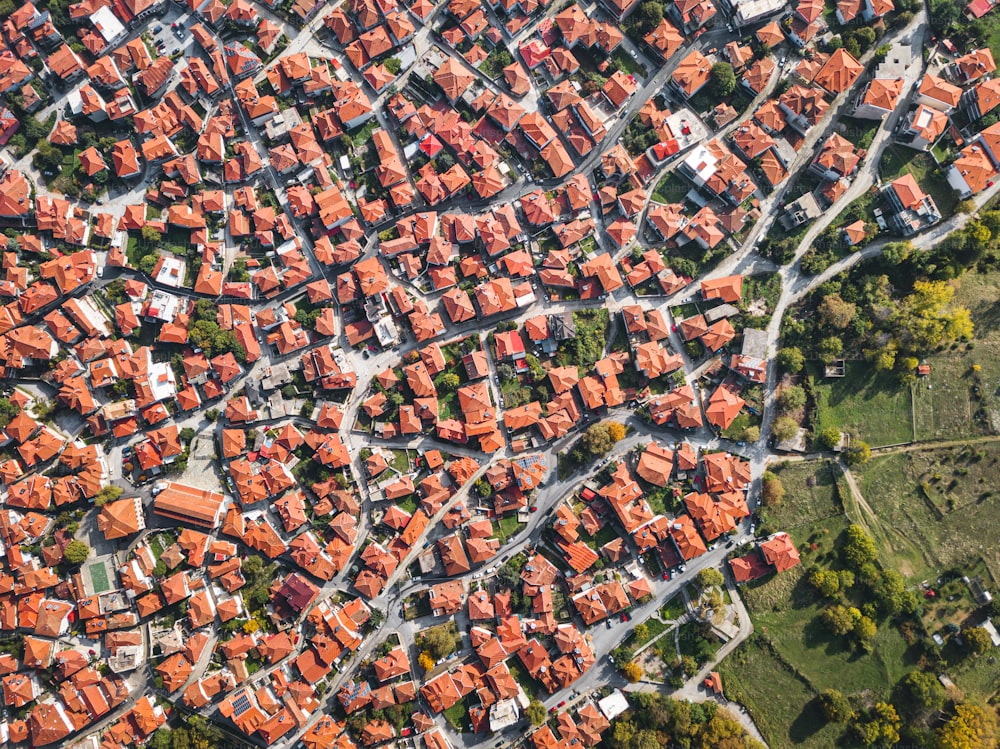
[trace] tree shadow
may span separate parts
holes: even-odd
[[[801,744],[825,727],[826,721],[820,707],[818,698],[813,698],[804,707],[802,711],[790,725],[788,734],[793,744]]]

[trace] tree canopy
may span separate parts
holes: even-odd
[[[84,563],[90,552],[90,547],[82,541],[78,540],[72,540],[65,548],[63,554],[66,561],[73,565],[78,565]]]
[[[711,67],[709,86],[712,93],[719,97],[728,97],[735,91],[736,85],[736,79],[735,72],[732,65],[726,62],[717,62]]]

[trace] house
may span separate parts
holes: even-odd
[[[921,80],[917,93],[917,103],[948,114],[954,111],[961,101],[962,89],[935,75],[928,73]]]
[[[928,151],[949,126],[949,121],[947,113],[924,104],[919,104],[917,108],[908,113],[905,124],[901,129],[901,141],[913,148],[924,151]],[[902,140],[908,137],[909,141]]]
[[[909,236],[940,221],[941,216],[932,198],[921,189],[912,174],[905,174],[888,184],[882,192],[892,212],[888,216],[888,221],[891,227],[904,236]],[[952,175],[949,171],[949,183]]]
[[[978,80],[984,76],[991,74],[996,71],[996,65],[989,47],[976,50],[956,59],[951,67],[956,80],[965,83],[970,83]]]
[[[824,144],[810,165],[810,171],[825,180],[835,181],[852,176],[857,168],[861,159],[853,144],[838,134],[834,132]]]
[[[680,61],[671,76],[670,84],[673,89],[682,100],[687,100],[699,92],[709,81],[711,74],[711,63],[698,49],[694,49]]]
[[[894,110],[902,93],[904,81],[901,77],[889,79],[875,78],[869,82],[859,100],[853,116],[862,119],[881,120]]]

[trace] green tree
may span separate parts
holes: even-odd
[[[72,540],[65,548],[63,553],[65,561],[72,565],[78,565],[83,563],[87,558],[90,551],[90,547],[82,541],[78,540]]]
[[[853,466],[864,465],[871,457],[871,449],[866,442],[859,440],[852,440],[851,444],[844,452],[844,459],[848,466]]]
[[[841,339],[836,336],[832,336],[822,339],[819,343],[818,348],[818,352],[820,359],[824,364],[828,364],[840,357],[843,351],[843,344]]]
[[[456,648],[456,635],[451,625],[440,625],[428,629],[420,633],[420,645],[422,649],[426,649],[437,661],[453,653]]]
[[[626,663],[622,669],[623,674],[630,683],[636,683],[642,678],[643,672],[641,667],[633,661]],[[656,746],[659,746],[658,741]]]
[[[100,507],[109,502],[113,502],[121,497],[123,493],[123,488],[113,485],[104,486],[95,496],[94,501],[95,506]]]
[[[765,471],[762,480],[762,495],[765,506],[770,507],[778,506],[782,501],[785,492],[783,484],[778,476],[770,471]]]
[[[833,450],[839,443],[841,438],[841,434],[840,430],[834,427],[829,427],[821,432],[815,439],[815,447],[819,450]]]
[[[6,427],[14,417],[16,417],[20,412],[20,407],[18,406],[9,399],[5,397],[0,397],[0,428]]]
[[[610,434],[608,422],[599,422],[592,425],[584,432],[583,439],[583,444],[585,448],[591,455],[596,457],[604,455],[611,450],[615,442]]]
[[[750,425],[745,428],[741,434],[742,441],[749,443],[756,443],[760,438],[760,427],[755,425]]]
[[[45,140],[40,140],[37,145],[37,149],[32,161],[34,165],[39,171],[59,173],[61,170],[63,155],[60,150]]]
[[[384,65],[385,69],[392,75],[398,75],[402,67],[401,62],[397,57],[391,57],[385,60]]]
[[[862,743],[869,746],[877,744],[888,746],[893,746],[898,743],[900,739],[899,732],[902,722],[896,710],[891,704],[884,702],[877,702],[873,708],[852,727],[855,733]]]
[[[955,713],[937,731],[939,749],[995,749],[997,745],[997,719],[995,711],[991,708],[969,703],[960,703],[955,706]]]
[[[717,62],[711,67],[709,85],[711,93],[718,97],[723,98],[729,97],[735,91],[736,85],[736,76],[732,65],[725,62]]]
[[[874,647],[874,641],[877,634],[877,627],[874,621],[870,618],[866,616],[862,616],[856,623],[854,627],[853,632],[859,646],[864,652],[869,653],[873,651]]]
[[[158,244],[162,238],[161,232],[154,227],[149,225],[144,225],[140,231],[140,235],[143,241],[151,245]]]
[[[777,401],[780,410],[787,413],[796,411],[805,406],[806,400],[806,395],[804,389],[799,386],[788,386],[783,389],[779,395]]]
[[[538,726],[545,722],[547,714],[543,703],[536,699],[532,699],[525,711],[527,717],[533,726]]]
[[[436,384],[441,391],[445,393],[453,392],[458,389],[461,383],[459,376],[453,372],[444,372],[438,379]]]
[[[854,319],[856,312],[856,304],[844,301],[839,294],[830,294],[823,298],[817,309],[821,324],[825,327],[830,327],[840,330],[847,328]]]
[[[984,627],[971,627],[962,631],[962,636],[973,654],[979,655],[987,651],[992,645],[992,641],[990,636]]]
[[[712,587],[721,587],[724,583],[724,577],[720,571],[712,567],[707,567],[698,573],[697,578],[699,585],[703,590]]]
[[[828,627],[835,635],[842,636],[852,632],[862,617],[861,611],[855,607],[847,607],[840,604],[834,604],[824,611],[822,616],[825,623]]]
[[[644,36],[658,26],[663,18],[663,7],[661,3],[654,0],[648,0],[645,2],[641,3],[635,15],[636,27],[638,34]]]
[[[786,416],[782,416],[774,420],[772,431],[776,439],[780,442],[792,439],[797,435],[799,428],[798,423]]]
[[[516,380],[517,376],[515,369],[509,364],[505,363],[497,365],[497,378],[503,383],[510,382]]]
[[[840,691],[833,689],[826,689],[821,692],[818,698],[822,712],[828,722],[841,723],[845,723],[853,718],[854,712],[847,698]]]
[[[846,531],[846,540],[842,551],[846,562],[855,569],[859,569],[865,564],[874,562],[877,558],[877,549],[873,540],[859,524],[851,524]]]
[[[914,706],[917,712],[926,711],[933,712],[942,708],[946,697],[944,688],[936,677],[924,671],[913,670],[900,681],[900,688],[903,694],[907,697],[908,703]]]
[[[171,749],[172,745],[171,738],[171,729],[163,727],[156,730],[150,739],[147,745],[150,749]]]
[[[539,383],[544,381],[547,377],[547,373],[536,356],[532,354],[526,354],[525,361],[528,366],[531,379],[533,383]]]
[[[840,578],[835,570],[816,569],[809,574],[808,582],[815,587],[820,594],[828,598],[833,598],[840,590]]]
[[[795,347],[784,347],[778,353],[777,358],[777,362],[780,368],[785,371],[794,374],[799,372],[803,369],[805,362],[804,356],[799,348]]]
[[[147,275],[152,273],[159,259],[159,253],[155,252],[152,252],[141,257],[138,264],[138,269]]]

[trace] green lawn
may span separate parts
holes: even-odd
[[[681,617],[686,611],[682,595],[678,593],[668,600],[660,610],[660,616],[666,619],[675,620]]]
[[[530,676],[518,659],[512,657],[507,663],[509,671],[514,678],[523,689],[525,693],[530,699],[535,697],[539,692],[540,687],[539,683]]]
[[[816,433],[832,426],[849,432],[855,437],[864,440],[872,447],[913,441],[913,425],[909,388],[901,387],[891,375],[877,374],[867,362],[848,362],[844,378],[825,378],[817,366],[813,371],[813,386],[818,412]]]
[[[512,514],[501,517],[497,525],[499,528],[498,534],[503,542],[515,534],[522,525],[518,520],[516,515]]]
[[[863,149],[867,149],[871,144],[880,122],[873,120],[858,119],[849,117],[841,117],[838,126],[838,133],[847,140],[857,147]]]
[[[415,512],[419,505],[415,495],[411,494],[396,502],[399,507],[412,515],[413,512]]]
[[[640,642],[635,643],[636,650],[641,647],[668,629],[669,625],[655,618],[651,618],[643,622],[648,632],[647,636]]]
[[[464,698],[456,704],[444,711],[444,715],[449,724],[457,731],[464,732],[465,728],[465,720],[468,713],[468,708],[467,699]]]
[[[957,195],[944,178],[935,174],[939,168],[931,155],[897,145],[890,145],[883,152],[880,170],[883,181],[887,182],[908,173],[912,174],[922,189],[933,198],[942,216],[947,218],[954,214],[958,199]]]
[[[685,195],[693,189],[690,183],[681,176],[676,170],[673,170],[666,174],[657,185],[651,196],[653,201],[666,204],[683,202]]]
[[[402,474],[407,474],[411,473],[409,459],[406,450],[392,450],[393,459],[390,464],[390,466],[398,471]]]
[[[645,79],[648,74],[647,70],[627,53],[623,47],[619,47],[611,56],[613,61],[617,63],[622,70],[640,79]]]

